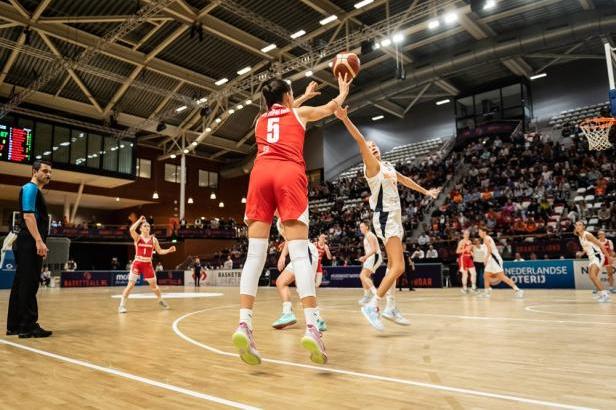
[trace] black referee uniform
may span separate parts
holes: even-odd
[[[16,263],[16,273],[10,296],[7,323],[7,335],[13,335],[18,334],[22,337],[46,337],[52,333],[39,328],[38,322],[38,308],[36,296],[39,286],[43,261],[43,257],[37,254],[36,241],[27,228],[24,215],[28,213],[34,213],[38,230],[43,240],[46,241],[49,220],[46,203],[41,191],[35,183],[29,182],[21,188],[19,196],[20,209],[22,217],[19,225],[20,229],[18,236],[13,246]]]

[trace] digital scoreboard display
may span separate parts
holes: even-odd
[[[27,128],[18,128],[9,126],[4,124],[0,124],[0,160],[21,163],[28,163],[31,161],[33,144],[32,139],[32,130]]]

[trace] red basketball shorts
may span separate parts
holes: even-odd
[[[144,279],[151,279],[155,278],[155,273],[151,262],[133,261],[131,268],[131,273],[136,274],[142,274]]]
[[[463,254],[459,256],[458,261],[459,266],[460,270],[466,270],[472,268],[474,268],[474,265],[473,260],[471,255]]]
[[[298,164],[288,161],[279,161],[273,160],[267,161],[261,160],[256,163],[251,173],[247,197],[245,217],[246,221],[252,220],[272,223],[275,212],[277,211],[282,221],[299,220],[308,225],[308,197],[307,180],[304,167]]]

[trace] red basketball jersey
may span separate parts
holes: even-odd
[[[269,159],[274,160],[291,161],[305,167],[303,155],[303,150],[305,135],[305,128],[299,118],[295,109],[291,109],[275,103],[270,110],[259,117],[256,124],[255,133],[258,150],[255,164],[260,161]]]
[[[318,253],[318,262],[321,263],[323,258],[325,254],[325,246],[320,246],[318,242],[316,242],[315,246],[316,246]]]
[[[153,245],[154,237],[150,235],[150,239],[147,242],[141,235],[135,243],[135,261],[142,261],[146,262],[151,261],[153,253],[154,247]]]

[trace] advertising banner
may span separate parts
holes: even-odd
[[[87,287],[106,287],[112,285],[112,271],[73,271],[71,272],[62,272],[60,285],[64,288]]]
[[[583,259],[581,260],[575,260],[573,261],[575,280],[575,289],[583,289],[594,290],[595,288],[590,279],[588,273],[588,259]],[[607,273],[604,267],[601,271],[599,277],[604,288],[610,288],[607,280]]]
[[[331,287],[354,288],[362,287],[359,277],[361,270],[361,265],[356,266],[336,267],[324,267],[324,277],[321,287]],[[429,264],[416,264],[416,269],[413,276],[413,282],[415,287],[433,288],[438,288],[442,287],[442,265],[439,263],[431,263]],[[376,286],[381,282],[386,270],[386,266],[381,266],[373,276],[373,280]],[[272,281],[270,285],[275,286],[275,280],[279,274],[276,269],[270,269]]]
[[[241,273],[241,269],[223,270],[206,270],[207,276],[205,280],[202,278],[201,282],[202,286],[236,287],[239,287]],[[195,282],[190,269],[183,272],[185,286],[194,286]]]
[[[574,261],[569,259],[564,259],[560,260],[535,260],[515,262],[513,261],[505,261],[504,266],[505,274],[513,280],[522,289],[528,288],[549,289],[571,289],[575,288],[574,266]],[[492,287],[504,288],[509,287],[499,281],[492,281]],[[483,287],[483,278],[478,277],[479,287]]]

